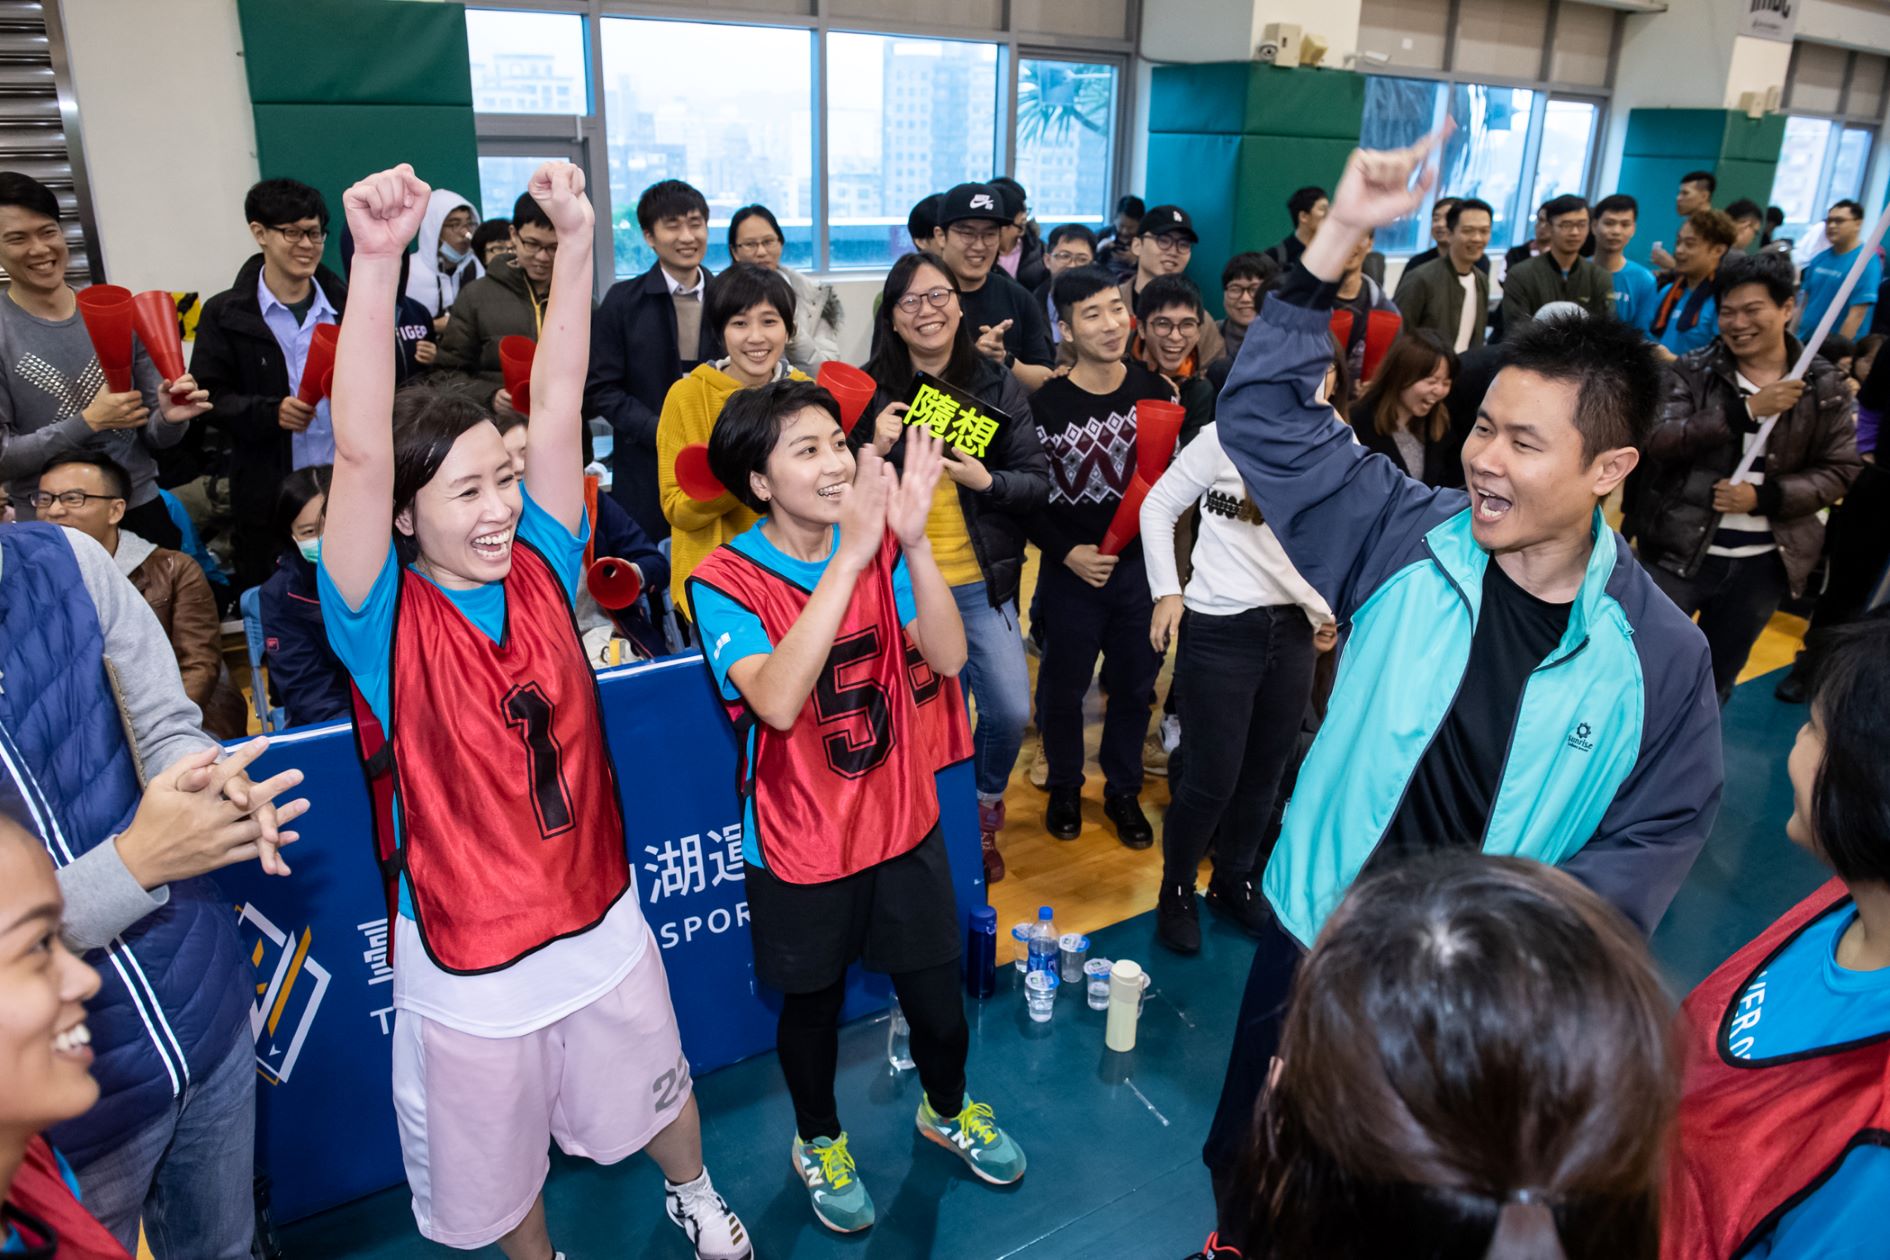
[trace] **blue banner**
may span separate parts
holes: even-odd
[[[391,1098],[392,971],[388,967],[387,905],[374,858],[367,793],[350,726],[333,725],[282,734],[251,770],[258,780],[290,766],[302,769],[312,810],[296,824],[302,838],[284,853],[295,874],[285,879],[264,877],[253,864],[220,873],[255,973],[252,1018],[259,1076],[258,1170],[271,1176],[276,1219],[290,1221],[404,1181]],[[662,950],[684,1048],[697,1075],[772,1048],[779,997],[756,986],[747,920],[734,737],[698,654],[600,674],[603,713],[621,791],[636,892]],[[961,921],[985,901],[971,766],[963,763],[940,774],[944,836],[950,853]],[[854,971],[844,1018],[856,1018],[886,1004],[887,981]]]

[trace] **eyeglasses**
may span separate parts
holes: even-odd
[[[1261,289],[1261,285],[1257,283],[1237,283],[1224,286],[1224,296],[1231,300],[1252,300],[1257,297]]]
[[[1065,266],[1077,266],[1088,265],[1092,260],[1092,255],[1085,252],[1080,252],[1064,250],[1056,250],[1049,255],[1051,260]]]
[[[781,237],[777,235],[770,235],[765,237],[736,242],[733,248],[736,253],[757,253],[780,247],[784,243]]]
[[[1860,217],[1841,213],[1836,215],[1828,215],[1825,220],[1826,226],[1839,225],[1855,222],[1862,222]]]
[[[294,247],[306,241],[319,246],[324,243],[329,233],[325,228],[304,229],[299,227],[275,225],[267,229],[280,233],[286,243]]]
[[[82,509],[88,500],[115,501],[122,497],[115,495],[98,495],[76,490],[57,493],[36,490],[28,496],[29,501],[36,509],[43,510],[49,508],[56,501],[66,508],[74,510]]]
[[[948,229],[948,235],[966,245],[981,243],[994,243],[999,239],[1000,225],[987,223],[980,226],[969,226],[962,224],[953,224]]]
[[[1161,317],[1149,320],[1150,331],[1158,336],[1170,336],[1178,332],[1186,334],[1198,333],[1202,322],[1195,318],[1184,318],[1179,321]]]
[[[1154,245],[1163,252],[1190,252],[1194,243],[1177,233],[1171,233],[1151,238]]]
[[[898,309],[908,314],[916,313],[920,309],[921,301],[940,311],[946,308],[950,299],[956,296],[952,290],[941,287],[922,292],[909,292],[901,296],[895,304]]]
[[[557,242],[542,243],[520,236],[518,240],[518,255],[522,255],[552,257],[557,252],[558,246]]]

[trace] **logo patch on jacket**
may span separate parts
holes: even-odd
[[[1593,729],[1589,723],[1582,721],[1575,726],[1569,735],[1566,742],[1568,747],[1584,752],[1592,752],[1594,747],[1592,739]]]

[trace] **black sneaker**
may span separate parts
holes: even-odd
[[[1044,818],[1046,831],[1059,840],[1074,840],[1080,835],[1082,828],[1081,797],[1079,788],[1058,788],[1050,790]]]
[[[1158,900],[1156,933],[1158,942],[1180,954],[1197,954],[1201,945],[1197,901],[1194,889],[1185,885],[1163,883]]]
[[[1119,840],[1129,849],[1142,850],[1151,846],[1154,837],[1153,828],[1143,811],[1137,794],[1124,793],[1116,795],[1106,795],[1104,801],[1105,816],[1115,827]]]
[[[1211,880],[1204,898],[1209,909],[1227,918],[1252,937],[1260,936],[1270,913],[1263,898],[1258,895],[1251,880],[1224,881],[1217,875]]]

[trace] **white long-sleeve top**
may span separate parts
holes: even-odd
[[[1218,438],[1217,425],[1209,424],[1183,449],[1146,497],[1139,513],[1144,556],[1152,598],[1180,594],[1189,611],[1225,617],[1261,606],[1298,605],[1315,628],[1334,620],[1327,603],[1296,571],[1271,528],[1265,525]],[[1175,524],[1182,514],[1198,500],[1202,509],[1192,555],[1192,574],[1184,592],[1174,557]]]

